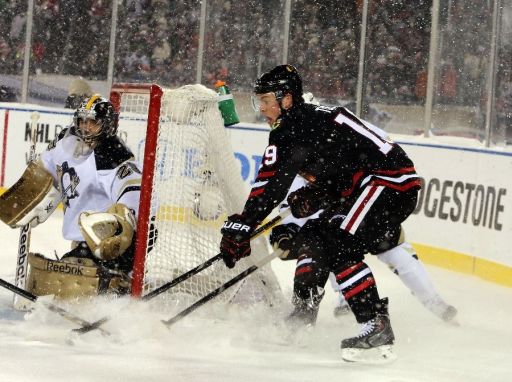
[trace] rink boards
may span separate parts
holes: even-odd
[[[446,137],[394,136],[395,141],[400,143],[414,161],[418,172],[423,178],[424,183],[416,210],[405,224],[408,240],[414,243],[419,254],[425,262],[461,272],[474,274],[487,280],[512,287],[512,257],[508,245],[512,232],[512,191],[509,176],[512,172],[512,149],[487,149],[478,141],[461,138]],[[63,128],[72,122],[72,110],[11,103],[0,103],[0,186],[3,190],[14,183],[25,169],[29,147],[31,113],[39,112],[36,152],[41,152]],[[261,160],[261,154],[266,145],[269,130],[266,126],[242,123],[228,128],[235,156],[239,162],[243,179],[249,186],[254,179]],[[120,125],[120,136],[127,143],[138,158],[143,154],[144,140],[140,133],[147,121],[143,117],[126,119],[121,116]]]

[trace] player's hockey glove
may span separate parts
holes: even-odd
[[[228,268],[233,268],[238,260],[251,255],[250,237],[254,229],[248,224],[246,224],[245,219],[242,215],[236,214],[228,217],[221,230],[222,237],[220,245],[220,250],[224,262]]]
[[[300,188],[290,194],[287,199],[289,206],[294,217],[299,218],[304,218],[312,215],[322,208],[326,195],[320,190],[315,187],[306,186],[301,188]]]
[[[272,230],[269,238],[270,242],[275,250],[280,249],[284,252],[278,256],[283,260],[288,260],[297,259],[298,254],[294,247],[295,243],[294,241],[296,236],[300,230],[300,226],[294,223],[289,223],[275,226]]]

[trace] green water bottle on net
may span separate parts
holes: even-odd
[[[215,87],[219,96],[218,101],[218,106],[224,121],[224,126],[230,126],[240,122],[236,109],[233,97],[229,89],[223,81],[219,80],[215,83]]]

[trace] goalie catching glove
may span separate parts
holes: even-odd
[[[128,249],[132,242],[136,225],[134,214],[129,208],[122,204],[114,204],[105,212],[92,213],[88,212],[83,212],[79,217],[79,222],[80,230],[88,246],[96,258],[106,261],[114,259],[121,255]]]
[[[233,268],[237,261],[251,254],[250,238],[253,231],[254,231],[253,227],[246,223],[243,215],[236,214],[228,217],[221,230],[222,237],[220,245],[220,251],[224,262],[228,268]]]
[[[281,248],[282,252],[279,256],[282,260],[290,260],[297,259],[298,255],[297,251],[293,249],[295,245],[294,241],[296,236],[300,230],[301,227],[294,223],[289,223],[287,224],[282,224],[274,227],[271,232],[269,239],[275,251]]]

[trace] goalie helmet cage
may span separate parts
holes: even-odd
[[[227,216],[241,211],[248,190],[244,183],[219,111],[216,92],[201,85],[188,85],[175,89],[168,89],[152,84],[113,84],[110,99],[120,114],[120,129],[135,121],[147,118],[147,129],[137,137],[130,136],[131,145],[137,138],[139,147],[144,145],[144,156],[138,159],[143,168],[134,268],[132,282],[132,296],[137,297],[146,294],[216,255],[219,250],[221,225]],[[262,236],[251,241],[253,256],[242,260],[235,269],[230,270],[220,261],[168,291],[165,299],[173,300],[173,293],[182,301],[188,296],[194,301],[204,296],[230,279],[258,259],[269,253],[267,242]],[[270,267],[266,266],[228,293],[221,295],[224,300],[239,298],[244,301],[281,300],[282,296],[277,280]]]

